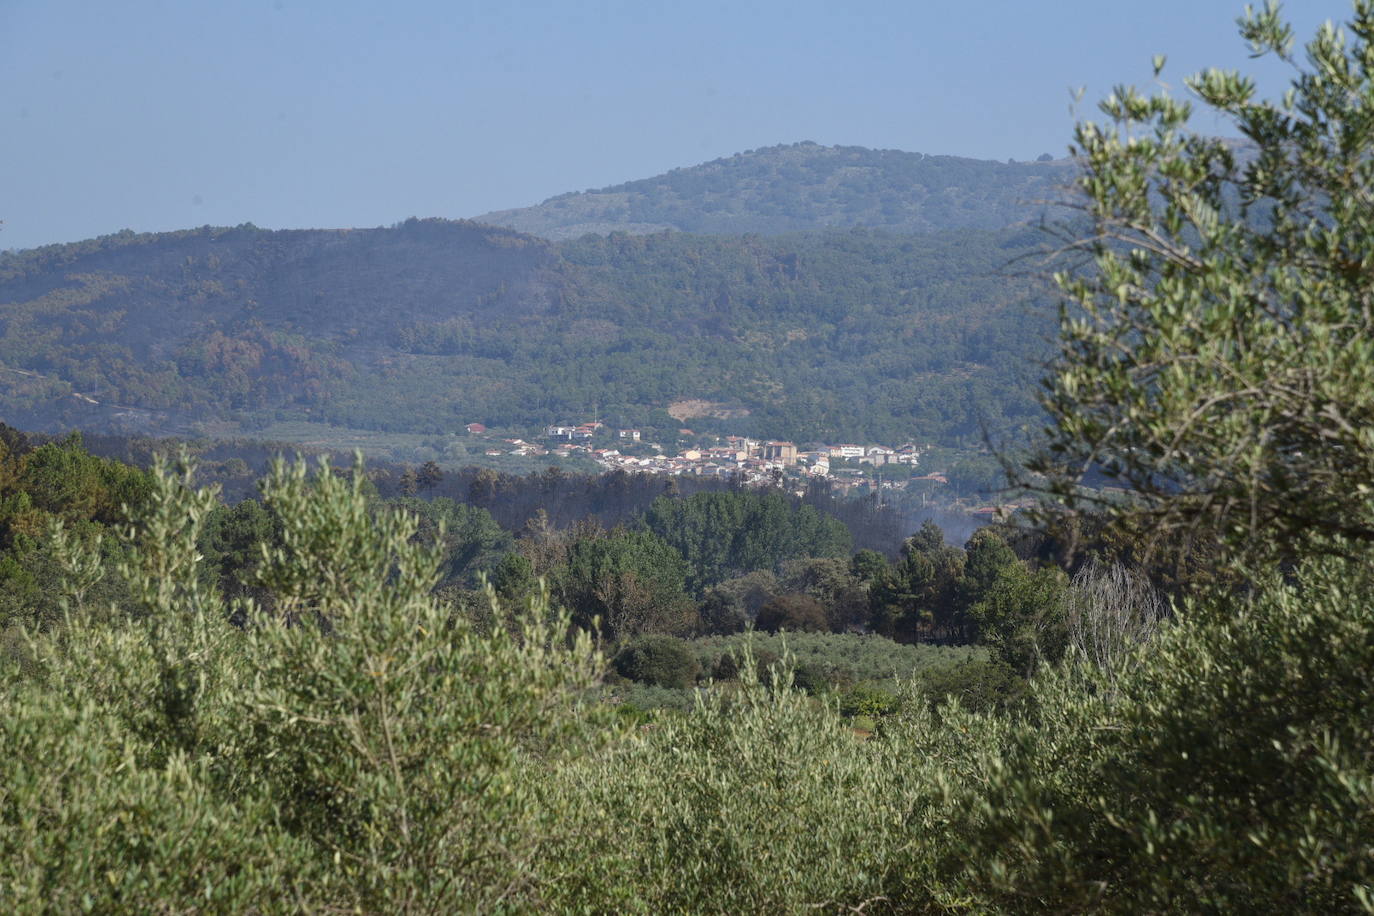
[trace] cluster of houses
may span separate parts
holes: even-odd
[[[911,443],[895,449],[879,445],[825,445],[802,449],[792,442],[759,440],[731,436],[724,438],[718,446],[686,449],[673,459],[683,470],[693,473],[729,473],[741,470],[780,471],[827,477],[838,459],[876,466],[892,464],[918,465],[921,447]]]
[[[579,442],[584,443],[593,439],[597,434],[606,429],[606,425],[598,421],[572,426],[551,425],[545,428],[544,435],[545,440],[556,441]],[[619,439],[638,443],[641,439],[641,431],[636,429],[621,429],[616,431]]]
[[[842,479],[859,472],[835,467],[840,462],[870,466],[903,465],[913,468],[918,464],[924,447],[911,442],[895,448],[874,444],[819,445],[800,448],[793,442],[730,436],[717,438],[715,444],[687,448],[674,455],[666,454],[661,446],[644,441],[640,429],[611,429],[598,421],[571,425],[550,425],[544,429],[542,439],[535,444],[518,438],[493,440],[486,455],[589,457],[603,468],[676,476],[681,475],[714,476],[743,479],[747,483],[777,482],[780,478],[837,477]],[[487,438],[487,430],[481,423],[467,425],[470,435]],[[926,476],[935,483],[946,482],[939,473]],[[628,454],[620,451],[627,446],[638,446]]]
[[[497,437],[480,423],[467,424],[466,430],[472,437],[486,441],[485,455],[587,457],[604,469],[675,476],[687,475],[729,478],[753,485],[787,485],[802,494],[806,480],[820,476],[831,481],[834,493],[859,494],[905,489],[915,482],[948,485],[948,480],[940,470],[921,475],[913,474],[926,447],[911,442],[895,448],[874,444],[815,445],[802,448],[791,442],[732,436],[718,437],[714,444],[687,448],[669,456],[660,445],[644,441],[640,430],[611,428],[599,422],[547,426],[539,442]],[[1014,503],[965,509],[972,517],[990,520],[1004,518],[1025,504]],[[866,474],[854,464],[871,466],[904,465],[909,469],[903,474]]]
[[[914,467],[919,460],[922,448],[912,442],[895,449],[880,445],[843,444],[802,449],[792,442],[729,436],[718,438],[715,445],[686,448],[676,455],[666,455],[660,447],[651,445],[657,454],[623,454],[618,447],[595,448],[588,444],[604,428],[598,422],[576,426],[551,426],[545,429],[545,439],[558,443],[553,452],[576,449],[580,443],[598,464],[607,469],[620,469],[660,474],[734,477],[739,475],[747,482],[775,481],[778,476],[830,476],[833,462],[844,459],[871,465],[903,464]],[[642,442],[641,431],[633,429],[615,430],[615,439],[625,443]]]

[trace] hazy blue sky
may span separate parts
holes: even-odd
[[[1117,81],[1149,82],[1151,54],[1168,53],[1167,83],[1208,65],[1254,67],[1232,24],[1243,3],[1226,0],[920,0],[537,2],[372,2],[281,0],[0,0],[0,177],[0,248],[24,248],[132,228],[140,231],[249,222],[272,228],[380,225],[413,216],[461,217],[534,203],[562,191],[604,186],[766,145],[801,140],[1002,159],[1064,153],[1072,124],[1070,87],[1086,86],[1084,112]],[[1323,20],[1347,15],[1347,0],[1306,0],[1285,5],[1304,39]],[[1280,86],[1280,68],[1264,68],[1268,85]]]

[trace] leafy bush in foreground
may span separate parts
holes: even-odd
[[[1367,908],[1374,869],[1374,690],[1367,676],[1374,664],[1374,557],[1366,550],[1356,559],[1311,562],[1294,585],[1268,576],[1251,600],[1226,596],[1190,606],[1151,642],[1099,668],[1076,653],[1030,681],[1032,719],[970,713],[954,704],[905,703],[866,743],[855,740],[834,708],[791,691],[769,690],[742,664],[740,690],[707,694],[697,714],[667,719],[561,771],[569,794],[582,798],[577,849],[561,849],[553,900],[594,910],[803,912],[811,907],[903,912],[952,908],[982,911],[1353,911]]]
[[[541,803],[542,780],[528,775],[583,747],[577,700],[596,679],[600,663],[585,637],[564,646],[567,618],[524,617],[481,636],[431,598],[440,554],[410,543],[416,522],[410,515],[373,512],[357,472],[351,480],[279,465],[264,483],[264,495],[285,522],[281,547],[265,558],[261,581],[274,597],[275,618],[247,604],[244,629],[234,628],[218,595],[202,586],[195,537],[214,499],[160,467],[135,559],[126,572],[143,610],[130,622],[76,621],[57,638],[30,640],[40,678],[12,678],[0,713],[4,776],[0,799],[0,888],[16,909],[156,910],[191,907],[236,910],[346,909],[444,911],[499,908],[521,895],[541,846],[559,829],[556,806]]]
[[[1082,664],[1052,673],[1032,684],[1043,721],[1022,727],[982,805],[987,816],[979,846],[1007,906],[1029,894],[1056,902],[1057,909],[1342,911],[1370,907],[1374,865],[1374,683],[1374,551],[1354,550],[1356,559],[1325,559],[1304,563],[1297,584],[1284,583],[1276,572],[1260,576],[1253,597],[1191,603],[1181,625],[1165,629],[1138,658],[1125,658],[1114,679]]]
[[[761,681],[746,644],[734,686],[693,697],[693,712],[642,720],[593,702],[601,661],[583,636],[567,641],[569,619],[538,603],[523,617],[493,609],[496,624],[479,633],[431,598],[436,552],[412,543],[413,518],[375,512],[359,482],[280,466],[263,485],[285,528],[259,575],[277,616],[243,603],[240,628],[198,567],[197,532],[214,499],[161,468],[124,572],[137,612],[121,618],[67,603],[68,625],[24,639],[24,666],[6,662],[0,699],[0,895],[9,910],[436,911],[468,910],[682,912],[1142,910],[1351,911],[1367,906],[1374,861],[1374,550],[1334,544],[1348,556],[1305,563],[1289,581],[1261,574],[1250,595],[1198,599],[1146,641],[1091,661],[1075,649],[1031,679],[1022,718],[904,700],[861,742],[832,701]],[[61,550],[76,554],[92,548],[73,538]]]

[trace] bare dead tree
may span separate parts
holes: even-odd
[[[1167,615],[1168,607],[1161,595],[1145,576],[1118,563],[1105,564],[1093,559],[1076,574],[1066,598],[1066,613],[1070,644],[1087,659],[1102,670],[1112,683],[1131,664],[1136,649],[1149,641]]]

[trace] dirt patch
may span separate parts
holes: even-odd
[[[701,417],[710,417],[722,419],[735,419],[749,416],[750,412],[747,408],[729,407],[723,403],[709,401],[701,399],[686,399],[673,402],[666,409],[667,414],[680,421],[684,421],[690,418]]]

